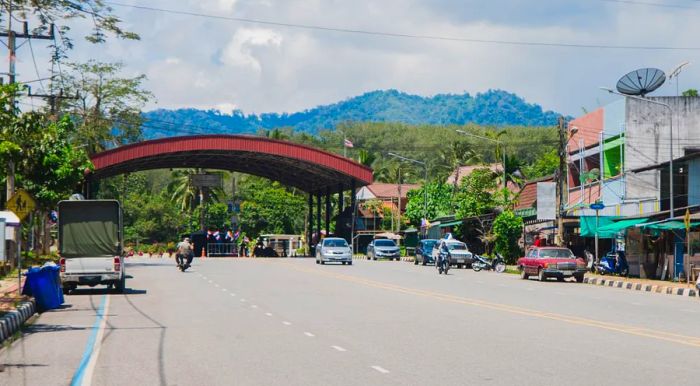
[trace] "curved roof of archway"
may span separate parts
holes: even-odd
[[[90,157],[94,166],[93,177],[100,178],[144,170],[175,168],[193,168],[214,169],[241,172],[267,178],[311,193],[322,192],[328,189],[335,191],[341,187],[345,190],[351,189],[353,180],[356,187],[372,184],[372,170],[348,158],[304,145],[261,137],[238,135],[200,135],[192,136],[172,137],[136,143],[108,150]]]

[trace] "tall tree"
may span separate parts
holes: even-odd
[[[76,141],[81,141],[90,153],[100,152],[107,148],[141,140],[142,136],[141,128],[144,122],[140,111],[152,97],[151,93],[143,88],[143,83],[146,79],[144,75],[128,78],[120,75],[124,65],[120,63],[104,63],[91,60],[85,63],[69,63],[71,72],[65,76],[64,83],[69,94],[77,94],[80,98],[76,100],[65,99],[62,106],[77,122],[78,129]]]

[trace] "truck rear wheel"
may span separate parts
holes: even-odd
[[[123,275],[122,277],[119,281],[114,283],[114,287],[117,293],[124,293],[125,287],[125,278]]]

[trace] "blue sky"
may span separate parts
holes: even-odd
[[[469,92],[473,94],[490,89],[506,89],[546,108],[576,116],[612,99],[598,90],[598,86],[613,86],[621,74],[645,65],[667,70],[684,61],[691,62],[680,77],[680,88],[700,88],[700,51],[652,51],[520,46],[394,38],[288,28],[195,17],[115,6],[115,13],[123,19],[125,27],[140,34],[142,41],[111,41],[98,47],[78,40],[70,58],[77,61],[93,58],[103,61],[126,61],[126,75],[147,74],[147,86],[158,99],[147,108],[215,108],[227,112],[236,107],[246,112],[290,112],[338,101],[370,90],[391,88],[422,95]],[[596,0],[352,0],[121,0],[125,3],[219,15],[377,31],[496,40],[643,46],[700,46],[700,0],[642,0],[635,2]],[[19,55],[20,76],[37,78],[26,48]],[[46,67],[46,48],[35,42],[41,73]],[[657,95],[675,94],[675,83],[658,90]],[[88,25],[74,25],[76,35]]]

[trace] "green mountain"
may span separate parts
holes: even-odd
[[[160,109],[145,113],[144,134],[146,138],[155,138],[179,135],[204,134],[242,134],[283,127],[292,127],[296,130],[314,134],[323,129],[331,129],[344,122],[397,122],[409,124],[463,124],[472,123],[491,126],[547,126],[556,124],[559,114],[551,111],[544,111],[540,105],[528,103],[517,95],[501,90],[492,90],[474,95],[467,94],[440,94],[430,97],[424,97],[405,93],[395,90],[369,92],[337,103],[290,114],[286,113],[269,113],[247,115],[238,110],[227,114],[214,110],[181,109],[173,110]]]

